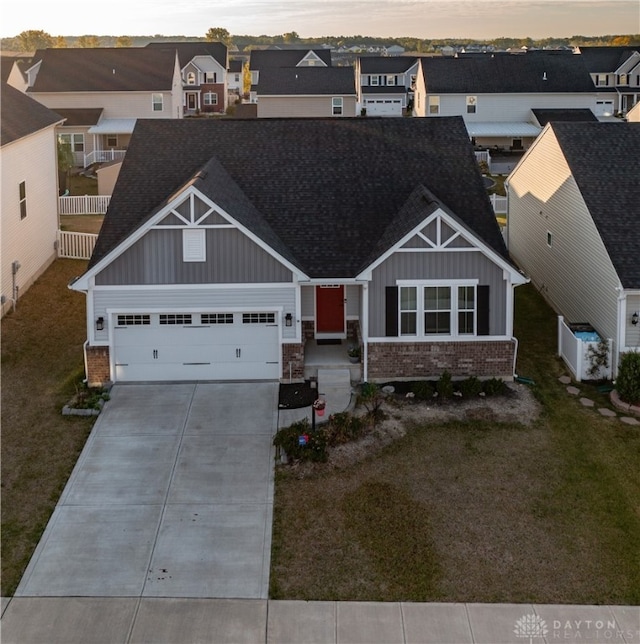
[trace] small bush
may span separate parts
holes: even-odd
[[[458,383],[458,390],[462,393],[463,397],[470,397],[477,396],[483,390],[483,386],[481,381],[477,378],[472,376]]]
[[[451,374],[449,372],[445,371],[440,377],[436,384],[436,389],[438,394],[440,398],[444,399],[448,399],[452,397],[454,392],[454,387]]]
[[[434,391],[433,384],[429,381],[419,381],[411,384],[411,390],[414,394],[416,399],[421,400],[429,400],[433,397]]]
[[[368,415],[374,426],[383,417],[383,413],[380,408],[384,400],[384,397],[379,386],[374,383],[366,382],[361,385],[360,394],[358,398],[358,403],[363,405],[367,411]]]
[[[274,446],[281,448],[285,453],[290,463],[297,460],[301,461],[326,462],[328,457],[326,449],[327,445],[326,438],[322,431],[313,432],[306,418],[285,428],[280,429],[276,434],[273,442]],[[301,442],[301,437],[305,437],[306,443]]]
[[[640,352],[630,352],[621,355],[617,378],[615,382],[616,389],[621,400],[630,404],[636,404],[640,403]]]
[[[329,419],[329,423],[322,428],[326,441],[327,445],[331,447],[359,439],[367,433],[367,423],[361,418],[353,415],[347,412],[333,414]]]
[[[501,395],[506,393],[507,389],[506,383],[502,379],[498,378],[492,378],[482,382],[482,391],[488,396]]]

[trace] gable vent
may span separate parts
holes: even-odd
[[[542,80],[545,81],[547,81],[548,80],[546,70],[544,73],[543,71],[543,76]]]

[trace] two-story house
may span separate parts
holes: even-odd
[[[491,53],[450,57],[425,57],[419,59],[413,114],[420,117],[462,116],[471,139],[480,146],[511,150],[523,150],[528,148],[541,131],[532,114],[532,109],[587,109],[595,112],[597,92],[582,58],[569,52],[548,52],[537,51],[517,54]]]
[[[640,101],[640,47],[579,47],[577,50],[583,59],[598,92],[596,113],[603,115],[625,114],[632,109],[634,105]]]
[[[228,104],[227,74],[228,62],[227,46],[220,42],[197,41],[199,42],[163,42],[149,43],[146,48],[159,49],[168,49],[177,52],[181,73],[183,89],[183,108],[185,117],[201,113],[208,114],[223,114]]]
[[[367,116],[401,117],[411,105],[418,67],[418,59],[414,57],[396,56],[392,57],[384,56],[362,56],[357,59],[355,68],[356,84],[359,106]]]
[[[38,50],[25,74],[27,95],[49,108],[74,117],[61,134],[70,144],[80,166],[123,158],[137,118],[183,118],[181,74],[176,50],[157,48],[71,48]]]

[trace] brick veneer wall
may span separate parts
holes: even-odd
[[[302,323],[302,337],[306,340],[310,340],[314,339],[315,335],[315,326],[313,321],[305,320]]]
[[[437,377],[447,370],[453,377],[463,378],[474,376],[481,378],[500,377],[506,380],[513,379],[513,365],[515,346],[513,341],[480,341],[476,342],[400,343],[369,343],[368,348],[368,380],[379,381],[396,378],[413,379]]]
[[[287,381],[290,377],[294,380],[300,380],[304,379],[304,342],[300,344],[282,344],[282,379]]]
[[[86,346],[85,350],[87,369],[87,380],[89,386],[102,386],[110,381],[109,347],[105,346]]]

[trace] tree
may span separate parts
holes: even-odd
[[[48,48],[53,46],[53,39],[51,35],[41,30],[29,30],[20,33],[16,38],[19,47],[19,51],[26,52],[36,51],[34,50]]]
[[[94,35],[84,35],[79,37],[76,43],[78,47],[83,48],[99,48],[101,45],[99,37]]]
[[[52,46],[54,48],[68,48],[68,45],[66,39],[62,36],[59,36],[55,37],[54,42]]]
[[[232,40],[231,36],[229,32],[226,28],[216,27],[211,27],[207,32],[205,36],[207,41],[216,42],[221,42],[226,45],[230,45]]]
[[[59,136],[57,146],[57,156],[60,190],[66,190],[71,169],[74,167],[75,163],[74,155],[72,151],[70,141],[65,141]]]
[[[132,39],[128,36],[119,36],[116,41],[116,42],[115,46],[119,48],[124,48],[131,47],[132,45]]]
[[[299,42],[300,38],[297,32],[293,31],[292,32],[288,32],[283,34],[283,39],[284,43],[290,44],[294,43]]]
[[[249,95],[251,86],[251,73],[249,67],[249,63],[245,62],[243,66],[243,95]]]

